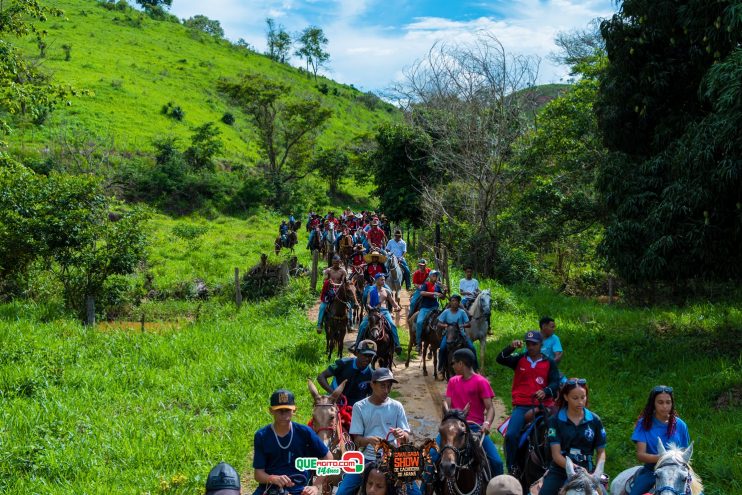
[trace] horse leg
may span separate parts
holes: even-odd
[[[423,339],[422,346],[422,360],[423,376],[428,376],[428,374],[426,366],[426,354],[429,344],[427,340]]]
[[[409,365],[411,358],[411,351],[413,344],[413,336],[414,334],[410,331],[409,330],[409,321],[408,324],[408,332],[409,334],[407,359],[406,360],[405,365],[406,369]]]
[[[480,368],[479,373],[484,374],[485,365],[486,345],[486,335],[481,337],[479,341],[480,345],[480,357],[479,366]]]
[[[437,374],[438,366],[438,353],[434,346],[431,345],[433,357],[434,373],[434,380],[436,380],[437,382],[438,376],[438,372]]]

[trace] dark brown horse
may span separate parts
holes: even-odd
[[[438,376],[437,368],[438,366],[438,352],[442,339],[443,332],[437,326],[440,310],[430,311],[423,324],[423,328],[421,340],[422,352],[421,356],[422,360],[423,375],[428,376],[426,361],[428,357],[428,353],[432,354],[434,370],[434,379],[437,380]],[[410,338],[408,346],[408,356],[404,367],[409,367],[411,353],[415,332],[415,319],[408,323],[410,330]]]
[[[356,270],[353,266],[351,270],[350,280],[355,290],[356,295],[356,299],[358,303],[354,309],[353,316],[353,323],[359,326],[363,319],[365,305],[362,300],[363,293],[365,286],[365,282],[362,267],[360,270]]]
[[[377,346],[377,352],[375,357],[373,363],[381,367],[392,368],[393,364],[393,357],[394,345],[391,333],[385,318],[381,314],[380,310],[376,309],[369,312],[368,317],[368,321],[367,338],[375,342]]]
[[[274,244],[275,254],[278,255],[282,247],[288,248],[293,255],[294,251],[294,246],[297,244],[298,240],[296,232],[291,229],[286,236],[286,240],[285,243],[280,235],[276,238]]]
[[[463,333],[459,328],[458,325],[447,325],[445,332],[447,343],[447,361],[445,364],[444,373],[446,381],[456,374],[453,369],[453,354],[459,349],[467,347],[466,339]]]
[[[327,307],[325,315],[326,351],[329,359],[331,359],[334,348],[337,347],[337,356],[339,360],[342,356],[343,348],[343,343],[346,333],[349,329],[348,310],[348,306],[353,306],[358,304],[356,299],[354,287],[349,283],[347,279],[343,279],[343,281],[338,285],[333,284],[335,291],[335,297]]]
[[[441,437],[439,459],[436,465],[436,493],[442,495],[481,495],[485,493],[487,485],[491,477],[486,455],[481,445],[481,436],[470,429],[466,419],[469,409],[468,403],[464,410],[449,409],[444,401],[444,414],[439,429]]]

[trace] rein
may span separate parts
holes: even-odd
[[[656,488],[655,489],[655,495],[659,495],[663,492],[669,492],[675,495],[692,495],[692,477],[690,467],[688,464],[673,462],[660,464],[660,468],[666,466],[675,465],[685,467],[688,471],[688,475],[686,478],[684,488],[682,492],[677,490],[673,487],[668,485]],[[655,471],[659,468],[655,467]]]
[[[472,432],[467,422],[453,416],[447,419],[455,419],[464,424],[466,432],[465,441],[465,446],[462,450],[450,444],[444,444],[439,452],[439,458],[438,463],[440,464],[442,458],[442,454],[447,450],[453,451],[456,460],[455,467],[455,476],[446,480],[447,491],[456,495],[472,495],[482,493],[482,488],[486,482],[483,478],[489,479],[488,467],[485,463],[485,470],[475,473],[474,487],[468,492],[462,492],[457,485],[457,481],[461,470],[468,470],[472,471],[472,466],[475,460],[474,453],[472,447],[474,441],[472,438]],[[480,446],[484,437],[482,433],[482,438],[479,443]]]

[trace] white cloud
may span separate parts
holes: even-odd
[[[214,0],[207,2],[196,0],[176,0],[173,11],[181,17],[202,14],[220,21],[229,39],[243,38],[260,50],[265,50],[265,17],[273,17],[293,33],[313,23],[322,26],[329,40],[331,78],[368,90],[384,89],[401,76],[402,70],[427,53],[435,41],[464,42],[473,39],[478,32],[484,31],[497,37],[508,51],[528,55],[537,55],[542,57],[540,83],[557,82],[568,73],[567,68],[557,66],[545,57],[557,49],[552,40],[558,31],[585,27],[592,18],[609,16],[613,11],[611,0],[513,0],[507,4],[508,14],[461,21],[438,17],[425,16],[425,12],[420,12],[420,17],[399,28],[384,24],[384,9],[394,8],[395,3],[381,0],[282,0]],[[310,12],[326,5],[321,19],[307,19],[306,3]],[[367,18],[377,11],[376,25],[361,25],[359,17]]]

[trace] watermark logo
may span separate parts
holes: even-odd
[[[342,473],[355,474],[359,474],[363,472],[364,468],[364,458],[362,452],[356,451],[348,451],[342,454],[341,460],[330,460],[320,459],[313,457],[302,457],[295,459],[295,468],[300,471],[310,470],[314,470],[318,476],[323,476],[338,475]]]

